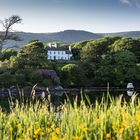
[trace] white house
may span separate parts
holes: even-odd
[[[57,46],[57,43],[49,43],[49,45],[47,49],[48,60],[70,60],[73,55],[72,54],[71,50],[71,46],[69,46],[69,49],[65,49]]]

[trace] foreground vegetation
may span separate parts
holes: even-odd
[[[129,103],[125,101],[122,97],[116,98],[110,98],[109,95],[107,99],[103,98],[100,102],[96,100],[95,104],[91,104],[88,98],[87,99],[88,104],[81,100],[79,105],[76,98],[73,104],[68,100],[62,105],[58,107],[54,107],[49,100],[45,101],[41,103],[37,101],[34,105],[30,103],[27,105],[17,102],[13,108],[11,105],[11,113],[6,113],[1,110],[0,113],[0,139],[5,140],[105,140],[103,139],[112,140],[140,140],[140,100],[134,95]]]

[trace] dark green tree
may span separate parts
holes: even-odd
[[[114,69],[113,67],[115,78],[114,76],[115,80],[115,84],[118,85],[126,85],[126,83],[131,82],[135,82],[138,78],[139,73],[137,65],[137,61],[138,63],[136,56],[134,55],[135,54],[129,51],[122,51],[124,52],[119,52],[115,53],[113,57],[114,61]]]
[[[74,64],[68,64],[64,66],[63,66],[61,70],[61,77],[63,85],[67,86],[72,87],[82,86],[84,81],[84,73],[80,67],[78,65]]]
[[[18,67],[23,68],[41,68],[45,67],[45,65],[47,62],[47,51],[44,47],[43,43],[42,43],[38,41],[34,41],[36,42],[31,42],[31,43],[23,47],[18,54],[16,58],[12,58],[12,62],[13,60],[14,62]]]
[[[87,62],[94,63],[98,63],[100,62],[102,58],[104,58],[106,54],[110,51],[110,47],[109,46],[113,44],[115,41],[119,39],[119,37],[115,37],[111,38],[107,37],[105,38],[98,39],[96,40],[90,41],[82,48],[81,55],[81,60]]]

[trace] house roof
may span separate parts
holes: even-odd
[[[65,51],[67,55],[68,54],[72,54],[72,52],[63,48],[59,47],[55,48],[57,47],[48,47],[47,50],[50,51]]]

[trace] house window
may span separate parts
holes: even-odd
[[[58,53],[59,55],[59,50]]]
[[[54,53],[55,55],[55,50]]]
[[[62,53],[63,55],[63,50]]]
[[[48,52],[51,54],[51,51]]]

